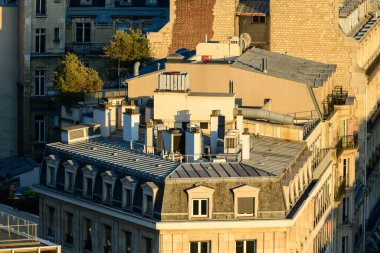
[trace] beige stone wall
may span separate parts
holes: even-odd
[[[226,41],[228,36],[234,35],[235,31],[235,16],[236,0],[208,0],[204,1],[198,0],[170,0],[170,18],[169,23],[164,26],[158,33],[150,33],[148,36],[152,46],[154,57],[160,58],[165,57],[169,54],[181,48],[187,48],[193,50],[198,43],[205,41],[206,35],[209,40]]]

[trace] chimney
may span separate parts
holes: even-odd
[[[133,70],[134,68],[134,76],[139,76],[139,74],[140,62],[138,61],[136,62],[135,62],[134,66]]]
[[[127,109],[125,113],[123,115],[123,140],[126,141],[137,141],[139,138],[139,132],[140,116],[135,109]]]
[[[105,106],[102,108],[97,108],[93,110],[93,121],[100,124],[100,132],[102,137],[109,137],[111,128],[110,125],[110,110],[107,105],[103,105]]]
[[[242,160],[249,160],[250,158],[250,148],[251,150],[250,143],[250,134],[248,128],[245,128],[243,133],[242,136],[241,140],[242,144]]]
[[[241,136],[244,130],[243,125],[243,115],[242,110],[238,110],[238,112],[236,116],[236,125],[235,127],[238,131],[239,129],[240,134],[239,134],[241,139]]]
[[[202,142],[200,130],[199,128],[194,128],[196,129],[190,129],[190,131],[186,131],[185,136],[185,153],[187,157],[186,161],[189,162],[193,162],[197,161],[201,158],[202,148]]]
[[[267,111],[272,111],[272,99],[268,98],[265,98],[264,101],[264,105],[262,109],[269,110]]]
[[[211,154],[216,154],[218,153],[217,149],[218,137],[218,127],[219,111],[217,110],[213,110],[210,119],[210,142]]]
[[[145,136],[145,152],[147,153],[154,154],[153,137],[153,123],[154,122],[150,121],[146,123]]]

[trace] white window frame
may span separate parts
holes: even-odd
[[[35,52],[38,53],[45,53],[46,51],[46,29],[44,28],[36,28],[35,31]],[[39,42],[37,46],[37,38],[39,38]],[[43,45],[45,46],[43,48],[42,46],[42,41],[44,41]]]
[[[35,14],[38,16],[43,16],[47,15],[47,1],[49,0],[36,0],[36,6],[35,4],[36,9],[35,10]],[[44,8],[45,12],[43,13],[42,9],[43,10]]]
[[[203,219],[208,218],[206,219],[212,218],[213,204],[213,197],[214,189],[205,186],[199,185],[186,190],[188,195],[188,208],[189,206],[188,213],[189,219],[196,219],[198,218]],[[208,200],[207,205],[207,216],[201,215],[203,216],[197,216],[199,215],[194,216],[193,213],[193,200],[197,200],[198,199],[206,199]]]
[[[37,119],[37,121],[35,116],[34,124],[35,143],[45,143],[46,141],[46,117],[42,115],[36,115],[36,116],[40,116],[44,119]],[[36,128],[38,128],[38,135],[35,134],[36,132]],[[41,133],[41,129],[43,133],[42,135]]]
[[[44,69],[36,69],[35,72],[34,86],[34,90],[33,95],[36,96],[46,96],[46,70]],[[39,92],[37,92],[37,85],[39,89]]]
[[[192,217],[208,217],[209,207],[209,199],[205,198],[199,199],[194,199],[196,198],[192,199],[192,208],[193,206],[192,211]],[[206,214],[201,214],[202,206],[201,202],[205,200],[206,202]],[[198,202],[198,206],[199,214],[194,214],[194,206],[196,201]]]
[[[236,240],[235,243],[235,248],[238,241],[239,242],[243,242],[243,253],[249,253],[251,252],[247,252],[246,246],[247,242],[254,242],[254,252],[252,253],[256,253],[257,251],[257,240],[255,239],[248,239],[244,240]]]
[[[148,182],[141,185],[143,192],[143,199],[142,214],[145,215],[149,216],[153,216],[156,197],[158,189],[159,189],[157,185],[152,182]],[[152,198],[152,213],[147,213],[147,196],[151,196]]]
[[[260,189],[252,186],[246,185],[242,185],[232,189],[234,196],[234,208],[235,218],[244,217],[249,217],[256,218],[258,214],[259,204],[259,200],[258,202]],[[254,198],[255,203],[254,204],[255,209],[253,214],[239,214],[238,211],[238,198]]]
[[[75,36],[75,43],[91,43],[92,39],[91,37],[92,35],[92,22],[87,20],[82,20],[84,21],[76,22],[75,25],[75,30],[74,28]],[[90,34],[89,41],[85,41],[85,37],[86,33],[85,28],[85,24],[88,24],[86,23],[90,24]],[[78,26],[81,26],[82,30],[82,40],[80,41],[78,41],[77,30],[78,30]]]
[[[207,253],[211,253],[211,241],[192,241],[190,242],[189,243],[189,252],[191,252],[191,245],[192,243],[196,243],[198,244],[197,248],[198,246],[198,253],[201,253],[201,243],[202,243],[206,242],[207,244]]]
[[[58,156],[54,155],[50,155],[46,157],[45,156],[46,166],[46,185],[49,186],[55,186],[56,182],[56,180],[57,170],[60,162],[60,158]],[[51,167],[54,171],[55,175],[55,181],[53,185],[50,181],[51,179],[51,173],[50,169]]]

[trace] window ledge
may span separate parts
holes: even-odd
[[[35,18],[47,18],[48,17],[47,14],[35,14]]]

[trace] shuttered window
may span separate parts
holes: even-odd
[[[255,210],[255,198],[249,197],[241,197],[243,198],[238,198],[238,214],[241,215],[250,215],[254,216]]]

